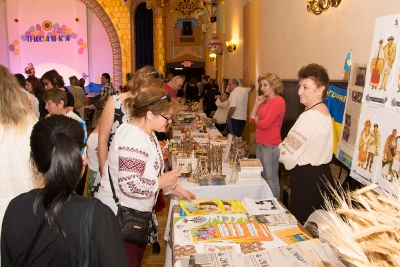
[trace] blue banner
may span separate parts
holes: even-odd
[[[327,96],[325,103],[329,110],[330,114],[332,118],[333,132],[333,150],[336,155],[337,148],[341,130],[345,106],[347,95],[347,90],[338,87],[333,85],[328,87]]]

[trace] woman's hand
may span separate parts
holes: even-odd
[[[259,96],[257,96],[255,100],[255,105],[258,106],[262,103],[263,103],[266,97],[263,95]]]
[[[166,187],[170,187],[176,184],[179,176],[181,175],[180,171],[182,167],[178,167],[174,169],[166,173],[165,173],[158,178],[159,182],[159,189]]]
[[[178,185],[177,185],[173,191],[172,190],[171,194],[176,196],[181,200],[188,200],[190,202],[196,199],[196,196],[192,193],[189,191],[184,189]]]

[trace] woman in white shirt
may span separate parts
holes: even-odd
[[[299,80],[299,85],[298,94],[300,98],[300,102],[305,106],[305,109],[289,132],[287,136],[279,146],[280,152],[279,161],[283,163],[291,179],[291,192],[289,209],[298,220],[302,223],[306,221],[308,217],[315,209],[319,209],[324,203],[321,193],[329,193],[325,185],[327,179],[331,184],[333,180],[329,164],[332,158],[333,150],[333,133],[331,117],[328,110],[324,102],[329,84],[329,77],[324,67],[317,64],[310,64],[301,68],[298,73]]]
[[[192,200],[196,197],[190,192],[177,185],[177,180],[180,175],[181,166],[164,174],[164,162],[162,152],[154,132],[164,132],[167,125],[172,122],[172,114],[176,113],[181,105],[162,89],[155,87],[143,92],[139,92],[135,98],[127,98],[123,105],[131,117],[131,121],[122,123],[117,130],[110,147],[105,165],[100,188],[97,197],[117,214],[117,206],[113,199],[109,176],[110,173],[115,192],[122,206],[133,208],[140,211],[151,211],[159,189],[163,189],[165,195],[170,193],[182,199]],[[140,266],[146,247],[143,245],[125,242],[125,246],[130,266]]]

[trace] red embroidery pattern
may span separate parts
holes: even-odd
[[[145,151],[140,150],[135,148],[127,147],[119,147],[118,150],[129,152],[132,152],[140,154],[146,157],[148,157],[148,153]]]
[[[159,170],[159,169],[164,167],[164,163],[161,151],[160,150],[158,141],[154,138],[150,138],[151,141],[154,145],[158,153],[158,161],[157,159],[154,163],[154,168],[155,170]]]
[[[145,169],[146,163],[142,160],[135,158],[130,157],[126,157],[120,156],[119,159],[119,171],[135,172],[143,174]]]

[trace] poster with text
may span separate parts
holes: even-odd
[[[355,149],[354,148],[353,162],[350,175],[363,184],[367,184],[374,183],[379,185],[385,191],[390,191],[393,183],[397,183],[400,173],[400,135],[400,120],[397,119],[398,115],[386,110],[378,112],[372,108],[367,107],[363,107],[359,124]]]

